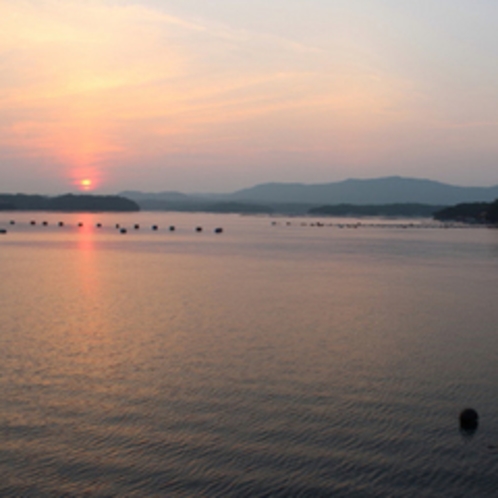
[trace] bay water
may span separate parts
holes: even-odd
[[[314,220],[185,213],[72,214],[0,213],[0,264],[0,497],[116,496],[137,497],[419,497],[498,496],[498,230],[479,228],[444,228],[418,223],[372,221],[354,228],[349,221],[329,219],[319,228]],[[469,405],[480,413],[479,427],[473,435],[459,430],[458,413]],[[122,235],[115,224],[128,228]]]

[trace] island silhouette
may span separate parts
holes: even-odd
[[[80,195],[68,194],[54,197],[39,195],[17,194],[0,194],[0,210],[9,211],[51,211],[74,212],[133,212],[140,211],[140,207],[135,201],[119,196],[111,195],[107,196],[93,195]]]

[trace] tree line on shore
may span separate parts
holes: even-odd
[[[483,202],[469,203],[463,203],[448,207],[434,213],[434,219],[441,221],[458,221],[470,223],[489,224],[498,224],[498,199],[490,203]]]
[[[492,202],[461,203],[453,206],[436,206],[421,204],[409,204],[361,205],[343,204],[319,206],[309,210],[309,214],[313,215],[328,216],[353,216],[358,217],[369,216],[392,217],[431,217],[439,221],[457,221],[469,223],[488,224],[498,224],[498,199]]]
[[[86,212],[131,212],[140,210],[139,205],[135,201],[118,196],[82,195],[77,195],[69,194],[53,197],[39,195],[17,194],[0,194],[0,210],[9,211],[43,211]]]
[[[343,204],[312,206],[300,204],[282,204],[263,205],[249,202],[210,202],[190,204],[184,201],[181,205],[171,204],[156,206],[141,205],[143,203],[118,195],[78,195],[68,194],[54,197],[39,195],[17,194],[0,194],[0,210],[9,211],[20,210],[25,211],[106,212],[130,212],[144,210],[201,211],[223,213],[256,214],[291,214],[319,216],[364,217],[418,217],[433,218],[440,221],[457,221],[469,223],[490,224],[498,224],[498,199],[492,202],[461,203],[453,206],[441,206],[416,203],[404,203],[371,205]]]

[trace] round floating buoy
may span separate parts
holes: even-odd
[[[466,408],[461,412],[459,416],[460,426],[461,429],[467,431],[474,431],[477,429],[479,421],[479,416],[476,410],[472,408]]]
[[[140,228],[141,227],[137,224],[135,224],[134,226],[134,230],[135,228],[136,230]]]
[[[153,225],[152,228],[153,232],[154,231],[158,230],[158,226],[157,225]]]
[[[102,224],[101,223],[97,223],[96,226],[97,228],[101,228],[102,226]]]
[[[120,231],[120,233],[125,234],[127,233],[127,230],[124,228],[123,227]]]
[[[223,232],[223,228],[219,227],[217,228],[215,228],[214,233],[219,234]]]
[[[47,226],[48,224],[48,222],[47,221],[43,221],[42,224],[43,226]]]
[[[196,232],[202,232],[203,228],[202,230],[202,227],[199,226],[195,228]]]
[[[175,226],[170,226],[169,229],[169,231],[175,231]]]
[[[61,220],[58,224],[59,228],[60,227],[64,226],[64,224]]]
[[[10,220],[10,225],[15,225],[15,221],[14,220]]]
[[[81,222],[79,222],[78,225],[78,227],[83,227],[83,223]]]
[[[115,226],[116,229],[119,229],[120,227],[119,223],[118,225],[117,223]]]
[[[36,221],[33,220],[29,223],[32,225],[36,225]]]

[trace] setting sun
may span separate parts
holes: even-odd
[[[92,185],[92,181],[89,179],[84,179],[79,182],[79,184],[81,189],[83,190],[87,190],[91,189]]]

